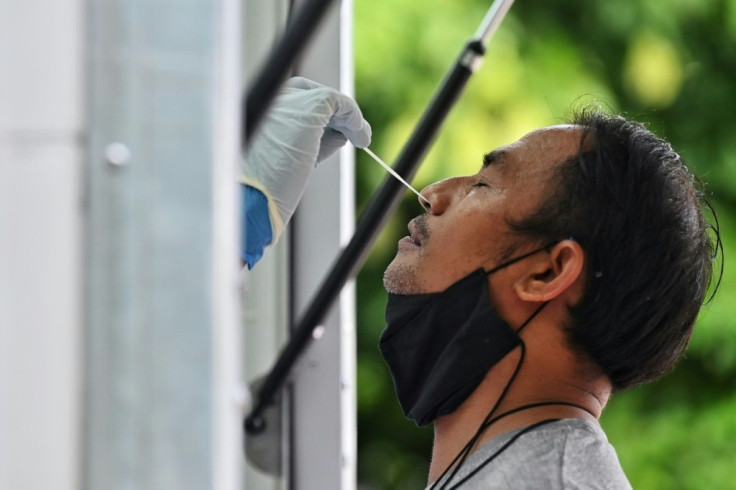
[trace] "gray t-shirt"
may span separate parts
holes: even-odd
[[[581,419],[562,419],[539,427],[522,435],[491,461],[460,486],[464,490],[509,489],[602,489],[609,490],[632,489],[621,467],[614,449],[608,442],[604,432],[597,424]],[[491,457],[523,429],[518,429],[495,438],[470,455],[446,488],[451,488]],[[434,488],[441,488],[444,480]]]

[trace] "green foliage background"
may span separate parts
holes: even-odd
[[[462,98],[453,111],[413,183],[419,188],[439,179],[477,171],[482,153],[515,140],[532,129],[561,122],[571,106],[596,100],[609,109],[648,123],[653,131],[669,140],[706,184],[720,218],[727,262],[719,296],[701,313],[687,356],[676,371],[657,383],[615,395],[601,420],[635,489],[689,489],[736,488],[736,270],[728,259],[736,256],[736,122],[734,111],[736,67],[736,0],[630,0],[604,1],[518,0],[493,39],[483,68],[472,78]],[[374,129],[373,149],[389,163],[395,158],[443,75],[480,22],[491,1],[467,0],[355,0],[356,97]],[[393,392],[392,382],[377,350],[386,297],[381,284],[382,272],[396,251],[396,241],[406,233],[406,221],[422,212],[414,197],[408,196],[379,238],[358,280],[359,478],[361,489],[424,488],[431,445],[431,429],[420,430],[403,418]],[[359,212],[386,174],[359,151],[357,179]]]

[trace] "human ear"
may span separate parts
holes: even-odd
[[[516,280],[513,285],[514,291],[521,300],[533,302],[546,302],[565,295],[570,305],[575,303],[582,297],[582,273],[585,261],[585,254],[581,246],[574,239],[567,239],[559,242],[546,254],[541,254],[528,262],[528,266],[523,275]]]

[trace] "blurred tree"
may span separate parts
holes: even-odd
[[[736,250],[736,131],[733,79],[736,74],[736,0],[681,0],[594,2],[579,0],[526,0],[517,2],[492,41],[484,68],[474,76],[413,183],[419,188],[441,178],[477,171],[484,152],[517,139],[532,129],[561,122],[570,107],[592,101],[646,123],[655,132],[669,140],[706,184],[708,193],[718,213],[727,256],[733,257]],[[701,313],[686,359],[678,369],[659,382],[614,396],[601,420],[635,489],[736,488],[732,466],[736,459],[736,304],[736,269],[726,267],[719,295]],[[481,20],[490,3],[477,0],[355,0],[356,96],[374,130],[373,149],[389,163],[398,153],[441,78]],[[429,427],[421,430],[403,418],[393,392],[392,382],[377,349],[386,297],[381,280],[383,271],[395,253],[397,240],[406,234],[406,223],[423,210],[411,195],[382,232],[358,280],[359,482],[363,489],[424,488],[432,437]],[[358,154],[357,184],[359,212],[386,174],[364,155]]]

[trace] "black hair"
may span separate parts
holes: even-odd
[[[700,184],[670,145],[640,124],[618,116],[606,115],[593,108],[577,112],[570,122],[584,127],[578,154],[554,166],[551,190],[535,213],[518,222],[509,223],[513,230],[525,236],[548,241],[572,236],[586,252],[586,289],[581,301],[570,309],[569,337],[573,346],[579,348],[601,367],[617,390],[655,380],[672,369],[683,354],[709,287],[718,252],[723,253],[715,211],[705,198]],[[703,209],[711,211],[714,225],[705,220]],[[723,272],[722,261],[718,283]]]

